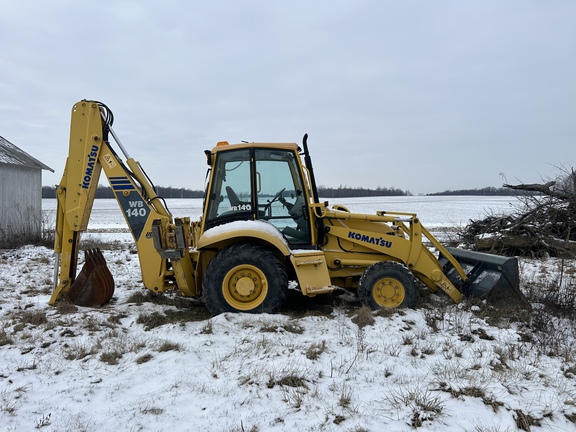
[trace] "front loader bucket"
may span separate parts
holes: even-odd
[[[465,296],[478,298],[494,304],[520,304],[524,306],[530,305],[519,288],[519,271],[517,258],[512,258],[449,247],[445,248],[459,263],[468,277],[467,281],[463,283],[458,274],[445,257],[440,254],[439,261],[445,269],[446,275],[454,285],[460,288]]]
[[[85,251],[85,263],[82,269],[75,279],[65,297],[69,301],[80,306],[96,307],[104,305],[112,298],[114,291],[114,279],[106,264],[104,257],[99,249],[92,249]]]

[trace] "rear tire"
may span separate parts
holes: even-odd
[[[374,264],[367,268],[363,274],[360,280],[358,293],[362,303],[374,310],[382,309],[403,308],[414,308],[418,299],[418,285],[416,280],[406,266],[397,262],[391,261],[382,261]]]
[[[203,280],[203,295],[207,309],[214,315],[226,312],[271,313],[278,312],[285,302],[288,288],[288,280],[285,268],[273,252],[261,246],[249,243],[239,243],[231,246],[223,250],[211,260],[207,268]]]

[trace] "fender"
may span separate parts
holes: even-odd
[[[265,242],[273,246],[285,257],[291,255],[291,251],[286,241],[278,229],[268,222],[260,221],[236,221],[214,227],[204,232],[198,241],[197,245],[197,249],[204,249],[216,245],[221,245],[225,246],[236,242],[239,237],[250,238],[257,239],[259,243]]]

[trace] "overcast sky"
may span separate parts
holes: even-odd
[[[307,134],[319,186],[396,187],[416,194],[467,188],[500,187],[504,181],[530,183],[558,175],[557,165],[576,166],[576,0],[388,1],[333,0],[245,1],[0,0],[0,135],[56,170],[43,172],[43,185],[59,183],[67,153],[71,106],[82,98],[103,101],[115,114],[114,129],[130,154],[138,160],[156,185],[203,189],[206,168],[203,150],[211,148],[219,141],[299,142]]]

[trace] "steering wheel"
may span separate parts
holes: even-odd
[[[279,199],[282,195],[286,188],[283,188],[276,194],[272,200],[271,200],[264,206],[263,211],[266,212],[271,208],[272,203],[273,203]]]

